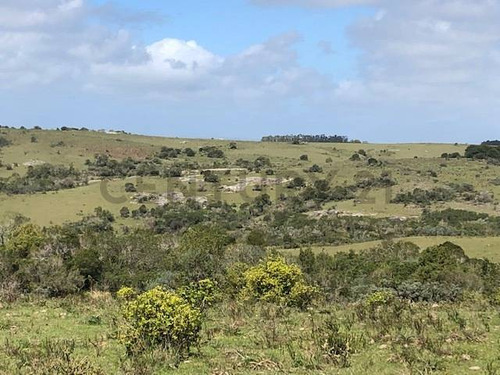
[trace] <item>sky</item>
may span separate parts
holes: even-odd
[[[459,142],[472,143],[500,137],[500,0],[179,0],[0,0],[0,125],[53,128],[67,126],[122,130],[135,133],[167,136],[239,139],[257,139],[268,134],[337,134],[372,142]]]

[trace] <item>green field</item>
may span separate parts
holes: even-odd
[[[439,236],[435,237],[410,237],[398,239],[394,239],[395,242],[400,241],[406,241],[411,242],[423,249],[441,244],[448,241],[456,244],[463,248],[468,256],[476,258],[484,258],[494,262],[500,262],[500,237],[448,237]],[[381,241],[368,242],[337,246],[312,246],[311,249],[316,253],[324,252],[333,255],[340,252],[359,251],[375,248],[383,242]],[[289,253],[294,255],[298,254],[299,250],[294,249],[292,250],[281,250],[285,253]]]
[[[409,191],[415,188],[431,188],[450,183],[465,182],[472,183],[478,192],[491,192],[495,198],[500,196],[500,186],[491,183],[500,173],[500,167],[464,160],[443,160],[438,157],[443,153],[464,152],[466,145],[432,144],[313,144],[294,145],[285,143],[270,143],[237,141],[238,148],[234,150],[228,148],[229,141],[168,138],[120,134],[111,134],[89,131],[55,131],[2,129],[0,133],[12,141],[13,145],[0,149],[0,159],[5,167],[0,167],[0,177],[7,177],[13,173],[24,174],[31,163],[72,164],[78,169],[85,170],[85,160],[93,158],[95,154],[107,154],[119,160],[126,157],[141,159],[154,155],[163,146],[178,148],[190,147],[196,150],[201,146],[213,145],[223,149],[230,165],[238,159],[253,160],[260,156],[269,157],[276,175],[285,179],[304,174],[303,170],[314,164],[321,165],[324,173],[314,174],[313,179],[326,178],[336,185],[348,185],[356,181],[356,174],[377,176],[384,170],[399,183],[391,189],[373,189],[367,192],[362,201],[345,201],[329,205],[349,214],[362,214],[382,217],[387,216],[414,217],[421,213],[421,208],[387,202],[399,192]],[[91,212],[97,206],[105,207],[116,215],[123,206],[134,207],[130,199],[123,203],[112,203],[102,195],[100,182],[94,182],[85,187],[27,196],[9,196],[0,193],[0,218],[18,213],[31,217],[33,221],[42,225],[59,224]],[[448,207],[464,209],[496,215],[500,214],[496,200],[490,203],[456,202],[430,205],[434,210]],[[239,193],[221,193],[209,187],[208,192],[201,193],[194,191],[196,195],[212,199],[219,199],[238,204],[245,202],[245,196]],[[348,159],[360,149],[383,163],[382,167],[368,167],[364,161],[354,163]],[[146,178],[144,183],[153,187],[145,190],[161,194],[167,191],[167,182],[163,179]],[[123,197],[124,180],[113,180],[108,184],[111,196]],[[215,161],[198,155],[190,160],[198,162],[202,167],[210,168]],[[222,176],[221,184],[234,185],[240,177],[233,172],[231,176]],[[265,191],[275,200],[283,190],[283,186],[274,186]],[[189,188],[186,183],[178,181],[168,185]],[[250,198],[257,195],[250,186],[245,191]],[[299,155],[308,154],[309,161],[299,161]],[[6,165],[13,165],[13,171],[7,170]],[[32,136],[36,137],[37,143],[30,142]],[[171,190],[180,190],[172,186]]]
[[[115,320],[119,309],[118,304],[107,293],[92,293],[82,297],[58,300],[22,302],[0,308],[0,375],[34,373],[52,367],[59,355],[69,359],[62,362],[80,366],[90,363],[104,374],[294,374],[381,374],[386,375],[427,373],[434,360],[426,359],[409,366],[398,359],[399,344],[391,343],[390,335],[377,339],[377,328],[355,325],[352,329],[352,335],[366,334],[368,338],[361,351],[351,356],[349,366],[345,368],[313,358],[315,328],[331,313],[339,319],[346,319],[352,311],[352,306],[330,306],[327,311],[292,312],[284,318],[274,316],[275,312],[261,308],[234,311],[234,306],[222,305],[211,312],[203,329],[200,348],[193,351],[193,355],[179,364],[178,368],[171,366],[172,358],[166,354],[156,353],[135,362],[126,356],[123,346],[117,341]],[[418,313],[424,318],[428,313],[441,317],[446,323],[440,334],[445,337],[443,349],[447,354],[438,360],[442,370],[434,370],[429,373],[444,374],[495,374],[499,367],[500,320],[493,310],[480,311],[465,303],[459,307],[443,305],[423,308]],[[452,322],[447,320],[446,309],[454,309],[467,320],[467,328],[461,330]],[[481,322],[485,313],[494,314],[486,330]],[[311,352],[305,352],[303,357],[299,356],[299,348],[310,348]],[[429,340],[438,338],[428,332],[425,336]],[[272,314],[265,318],[260,314]]]

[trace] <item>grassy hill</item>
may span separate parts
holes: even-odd
[[[252,161],[260,157],[270,158],[274,174],[287,180],[295,176],[304,176],[308,182],[325,178],[335,185],[347,186],[367,175],[379,176],[384,171],[398,183],[389,189],[372,188],[363,195],[362,199],[341,201],[326,205],[325,209],[333,208],[348,214],[382,217],[393,216],[407,217],[418,216],[422,211],[422,207],[390,203],[390,199],[400,192],[411,191],[416,188],[429,189],[453,183],[471,183],[478,192],[489,192],[496,197],[500,197],[500,186],[491,183],[500,173],[500,167],[486,164],[485,162],[460,159],[445,160],[439,157],[444,153],[464,153],[466,145],[434,144],[338,144],[316,143],[296,145],[287,143],[237,142],[237,149],[230,149],[228,140],[208,140],[169,138],[85,131],[29,130],[1,129],[0,134],[11,142],[11,146],[0,148],[0,177],[8,177],[15,173],[24,175],[29,166],[43,163],[71,165],[84,172],[87,168],[85,161],[93,158],[97,154],[105,154],[120,161],[128,156],[139,161],[152,157],[163,147],[197,149],[207,146],[215,146],[225,153],[225,159],[211,159],[199,154],[191,158],[180,156],[175,161],[197,162],[202,168],[220,167],[232,169],[239,158]],[[124,192],[125,179],[112,178],[105,186],[99,181],[92,181],[86,186],[52,192],[23,195],[8,195],[0,193],[0,219],[19,213],[27,216],[40,225],[59,224],[89,213],[97,206],[102,206],[117,216],[122,206],[135,207],[130,195]],[[240,204],[261,193],[252,190],[255,183],[248,186],[243,190],[245,194],[220,191],[218,186],[206,184],[206,191],[200,192],[191,185],[201,183],[199,179],[188,183],[179,179],[167,179],[159,177],[147,177],[142,180],[132,177],[128,180],[142,186],[144,191],[161,194],[174,191],[187,190],[193,195]],[[487,203],[455,201],[430,204],[431,209],[456,208],[498,215],[498,199]],[[220,184],[226,186],[236,185],[244,176],[234,171],[229,175],[221,173]],[[277,184],[264,189],[275,201],[285,189],[284,184]],[[110,196],[122,198],[119,203],[113,203],[103,195],[102,189],[109,189]],[[303,171],[316,164],[322,168],[322,173],[307,174]],[[365,152],[360,161],[350,161],[351,156],[361,150]],[[249,172],[245,177],[261,178],[266,176],[263,171],[259,173]],[[381,163],[376,166],[368,166],[367,161],[370,157]],[[308,161],[299,160],[300,155],[308,155]],[[167,160],[165,166],[173,163]]]

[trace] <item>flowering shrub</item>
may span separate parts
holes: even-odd
[[[183,298],[177,294],[158,287],[141,294],[123,305],[123,315],[125,322],[120,334],[121,340],[125,345],[129,354],[140,352],[152,347],[160,347],[181,356],[187,354],[191,346],[198,341],[202,323],[200,311]],[[128,291],[123,295],[128,296],[130,291]]]
[[[318,293],[317,288],[307,285],[301,270],[298,266],[287,264],[283,258],[269,258],[260,264],[247,270],[244,274],[244,287],[242,291],[242,297],[246,299],[257,300],[293,307],[305,308],[310,305]]]
[[[136,297],[137,296],[137,292],[132,288],[128,287],[122,287],[117,293],[116,295],[119,300],[126,301],[130,301]]]
[[[367,296],[364,301],[364,305],[369,308],[374,309],[380,306],[388,305],[389,304],[396,299],[393,293],[389,291],[382,290],[373,293]]]

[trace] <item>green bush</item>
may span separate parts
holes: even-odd
[[[305,308],[309,306],[318,294],[318,289],[306,284],[303,273],[297,265],[288,265],[283,258],[274,258],[270,257],[258,265],[247,270],[244,274],[244,287],[241,294],[244,299],[255,300],[274,303],[294,307]]]
[[[124,323],[120,331],[120,339],[125,346],[129,355],[137,354],[149,349],[160,347],[181,357],[189,353],[190,347],[198,342],[202,321],[201,312],[178,294],[157,287],[139,295],[134,299],[124,303],[122,308]],[[128,289],[126,293],[117,293],[129,296]]]
[[[130,301],[137,297],[137,293],[135,290],[135,289],[128,287],[124,287],[117,291],[116,296],[119,300],[124,301]]]
[[[179,295],[187,301],[194,307],[202,311],[206,310],[207,308],[212,306],[216,302],[220,299],[220,292],[217,283],[209,279],[205,279],[197,282],[193,282],[186,286],[179,289]]]
[[[5,147],[10,145],[11,143],[8,139],[2,136],[0,136],[0,148]]]
[[[8,240],[6,248],[14,257],[19,258],[27,258],[31,252],[39,248],[42,244],[44,240],[44,237],[39,226],[29,223],[21,226],[15,229],[11,234]]]
[[[371,294],[366,297],[363,302],[366,307],[370,309],[374,309],[380,306],[390,304],[393,300],[394,302],[395,297],[393,293],[389,291],[381,290],[383,291],[378,291]]]
[[[125,192],[137,192],[137,189],[133,183],[126,183],[125,186]]]

